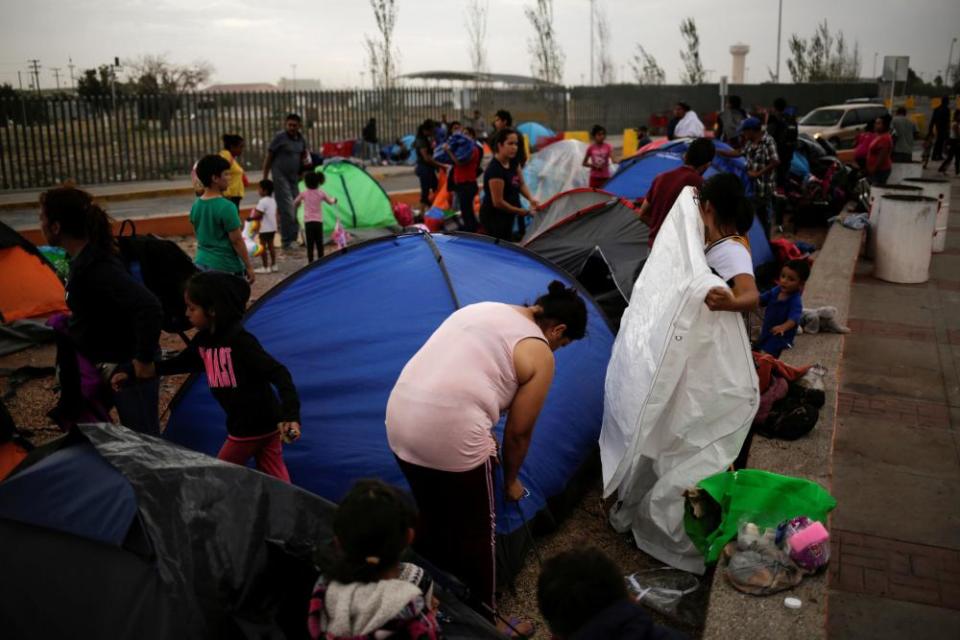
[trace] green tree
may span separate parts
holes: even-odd
[[[644,85],[662,85],[665,81],[665,71],[658,63],[655,57],[645,50],[645,48],[641,45],[637,43],[635,52],[630,64],[632,70],[637,84]]]
[[[825,19],[818,27],[808,41],[793,33],[788,43],[790,55],[786,63],[794,82],[850,81],[858,79],[862,62],[858,42],[850,47],[842,31],[835,35],[830,32],[828,23]]]
[[[534,34],[528,43],[530,52],[532,56],[531,69],[534,76],[544,82],[558,84],[562,82],[565,57],[559,44],[554,25],[553,0],[535,0],[534,5],[525,7],[525,14],[533,29]]]

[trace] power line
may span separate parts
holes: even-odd
[[[39,71],[41,67],[38,59],[29,59],[28,63],[30,67],[30,70],[33,75],[35,79],[35,87],[38,93],[40,93],[40,78]]]
[[[74,73],[75,66],[72,61],[72,57],[68,57],[68,67],[70,74],[70,84],[71,88],[75,88],[75,84]]]

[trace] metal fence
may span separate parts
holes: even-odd
[[[489,121],[496,109],[510,109],[516,122],[535,120],[558,130],[582,130],[601,122],[612,132],[648,121],[652,114],[667,112],[675,101],[684,99],[705,115],[719,107],[716,84],[691,87],[635,87],[629,86],[540,89],[472,89],[428,88],[420,89],[224,93],[201,92],[170,95],[109,95],[86,98],[66,96],[0,98],[0,189],[36,188],[57,184],[69,179],[85,184],[161,179],[188,173],[198,157],[221,150],[221,134],[237,132],[246,138],[246,151],[241,159],[247,170],[262,167],[266,147],[289,111],[303,115],[304,132],[312,148],[320,149],[323,143],[357,139],[368,118],[377,118],[381,144],[413,132],[425,118],[470,119],[476,108]],[[788,85],[730,87],[743,95],[745,106],[752,104],[751,95],[755,93],[768,105],[774,93],[814,106],[870,93],[876,85],[810,85],[802,92]]]

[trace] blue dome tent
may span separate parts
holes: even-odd
[[[539,123],[535,122],[525,122],[520,124],[515,128],[528,139],[532,151],[541,137],[552,137],[556,135],[554,131]]]
[[[355,479],[374,477],[405,488],[405,480],[387,443],[384,421],[388,396],[403,367],[434,331],[458,307],[482,301],[530,304],[555,278],[577,287],[575,280],[545,260],[524,249],[477,235],[412,233],[373,240],[332,254],[291,276],[258,301],[247,314],[245,324],[271,354],[290,369],[302,401],[302,438],[283,452],[294,483],[325,498],[339,502]],[[589,312],[587,337],[557,352],[556,375],[519,477],[532,494],[517,506],[498,503],[497,533],[501,536],[523,532],[523,524],[547,509],[550,498],[560,498],[596,446],[602,420],[604,376],[614,340],[609,324],[587,292],[583,293]],[[195,378],[185,384],[174,404],[165,437],[188,447],[215,455],[225,438],[223,413],[208,391],[206,382]],[[503,420],[495,432],[502,438]]]
[[[677,139],[643,153],[635,155],[621,163],[618,170],[603,187],[604,190],[624,198],[635,200],[645,197],[653,181],[657,175],[680,166],[691,139]],[[747,194],[752,193],[752,187],[746,171],[746,162],[741,158],[732,158],[716,155],[711,166],[704,175],[705,179],[717,173],[733,173],[742,181]],[[766,239],[760,221],[756,217],[748,234],[755,269],[774,260],[774,255]],[[722,142],[714,141],[715,148],[727,150],[733,148]]]

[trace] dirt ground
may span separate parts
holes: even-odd
[[[625,575],[661,567],[661,563],[638,550],[629,536],[616,533],[607,522],[608,505],[604,505],[600,495],[600,479],[598,475],[592,488],[564,522],[552,533],[536,539],[540,558],[547,558],[561,551],[591,545],[604,551],[619,564]],[[19,387],[14,395],[5,401],[15,421],[35,444],[40,444],[58,436],[60,430],[48,425],[46,414],[54,405],[57,398],[54,379],[49,377],[27,381]],[[538,624],[537,639],[550,637],[537,611],[536,586],[539,570],[538,555],[532,552],[527,555],[524,568],[515,580],[515,593],[506,590],[501,596],[500,605],[505,615],[532,620]],[[699,637],[708,601],[711,579],[709,575],[700,579],[700,589],[684,599],[680,615],[687,623],[653,614],[657,620],[687,632],[693,637]],[[261,296],[283,279],[306,264],[305,251],[299,247],[288,252],[278,251],[279,273],[259,275],[253,287],[253,300]],[[51,345],[42,345],[0,358],[0,370],[26,366],[54,366],[55,348]],[[162,379],[160,393],[160,410],[165,424],[167,406],[186,377],[180,376]],[[825,239],[826,228],[812,228],[793,233],[783,233],[784,238],[804,240],[820,246]],[[163,334],[160,346],[166,350],[180,350],[184,345],[179,337]],[[175,239],[190,256],[196,250],[194,237]],[[10,377],[0,376],[0,396],[9,390]]]

